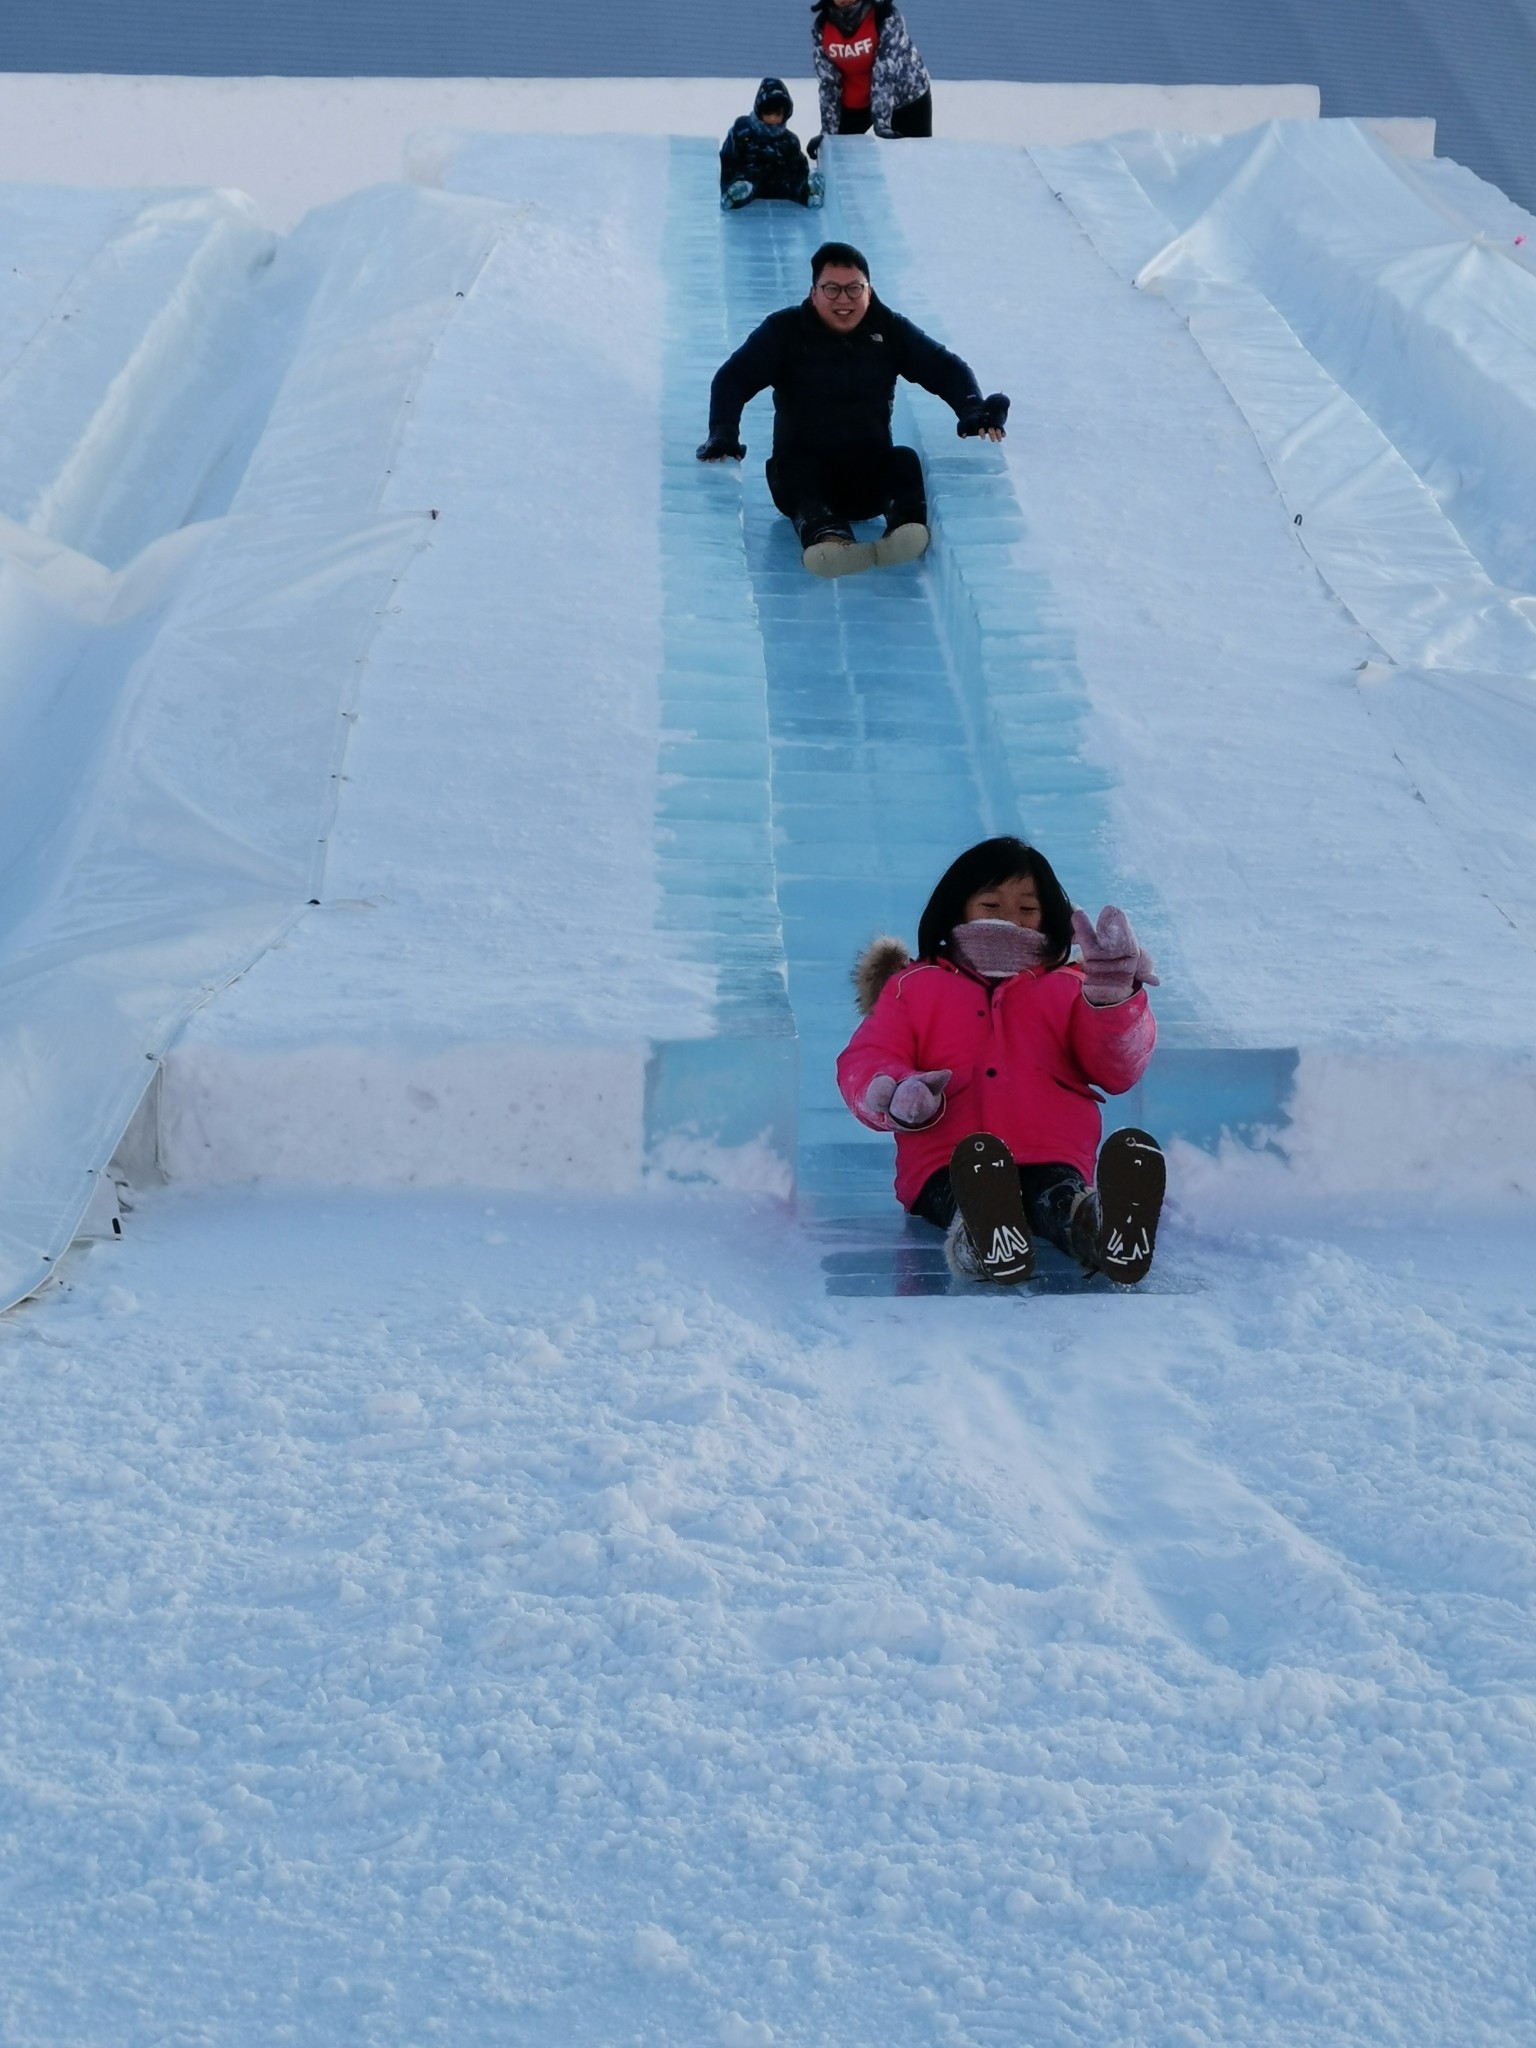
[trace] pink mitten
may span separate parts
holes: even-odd
[[[902,1128],[910,1130],[922,1129],[931,1124],[942,1114],[944,1106],[944,1089],[951,1076],[951,1070],[944,1069],[909,1075],[896,1088],[889,1104],[889,1114],[892,1121]]]
[[[1098,1007],[1109,1007],[1129,999],[1139,985],[1160,985],[1150,957],[1140,947],[1125,912],[1114,906],[1105,906],[1094,924],[1082,909],[1074,909],[1072,923],[1074,937],[1081,951],[1084,974],[1083,991],[1087,1001]]]
[[[892,1076],[880,1074],[874,1077],[868,1085],[860,1103],[861,1113],[873,1121],[879,1121],[887,1119],[892,1099],[898,1085]]]

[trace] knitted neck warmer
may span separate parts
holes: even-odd
[[[1024,970],[1041,966],[1045,960],[1049,942],[1043,933],[1022,928],[1006,920],[983,918],[956,926],[950,936],[950,951],[967,968],[986,979],[1004,979]]]
[[[869,10],[867,0],[850,0],[850,4],[840,5],[834,4],[834,0],[827,0],[825,12],[839,32],[845,35],[851,35]]]

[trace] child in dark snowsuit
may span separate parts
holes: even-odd
[[[786,124],[794,109],[791,97],[781,79],[763,78],[756,96],[752,113],[737,118],[720,150],[721,207],[728,211],[749,203],[755,198],[783,199],[814,208],[822,204],[824,186],[820,173],[813,173],[798,140]]]

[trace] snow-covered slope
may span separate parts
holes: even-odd
[[[57,532],[19,481],[4,508],[0,1203],[16,1272],[69,1228],[156,1055],[219,981],[164,1065],[160,1145],[183,1184],[134,1188],[123,1240],[74,1253],[53,1288],[0,1321],[8,1458],[0,1511],[0,2034],[9,2044],[296,2043],[1045,2048],[1503,2048],[1530,2035],[1536,1808],[1531,1240],[1527,676],[1395,663],[1296,531],[1277,460],[1185,300],[1133,289],[1088,201],[1149,157],[1205,175],[1204,152],[1167,141],[1069,165],[971,145],[830,148],[828,210],[719,216],[707,143],[444,141],[437,190],[364,192],[276,245],[230,200],[13,194],[0,347],[91,365],[0,440],[13,480],[66,475],[75,444],[117,449],[110,520],[86,491]],[[1079,897],[1126,899],[1162,961],[1167,1132],[1245,1118],[1241,1075],[1297,1073],[1291,1120],[1272,1149],[1178,1144],[1155,1285],[1140,1295],[939,1298],[933,1233],[895,1227],[884,1152],[832,1103],[826,1062],[850,1020],[845,966],[876,918],[911,935],[931,878],[969,836],[1017,822],[1038,835]],[[1004,448],[961,446],[942,407],[902,401],[934,487],[929,563],[831,587],[805,578],[762,490],[763,406],[742,477],[693,462],[711,367],[839,230],[868,248],[880,287],[1015,398]],[[1219,219],[1285,218],[1258,185],[1287,151],[1258,148]],[[1408,472],[1451,413],[1422,375]],[[163,405],[143,335],[180,332]],[[799,1206],[721,1187],[780,1185],[798,1147]],[[70,281],[89,272],[97,314],[77,341]],[[1514,534],[1494,573],[1521,618]],[[1238,284],[1281,296],[1271,248]],[[1485,236],[1510,219],[1460,195]],[[1203,267],[1235,245],[1207,221]]]
[[[806,1236],[778,1209],[740,1203],[169,1195],[0,1333],[9,1469],[0,1509],[7,1589],[0,1649],[0,2032],[8,2043],[414,2044],[441,2039],[666,2048],[1080,2047],[1503,2048],[1531,2033],[1536,1679],[1531,1650],[1536,1336],[1525,1281],[1528,1224],[1469,1233],[1174,1234],[1199,1295],[1113,1300],[824,1303]]]
[[[712,212],[710,145],[637,138],[438,138],[434,193],[384,187],[320,212],[277,248],[231,198],[18,197],[4,470],[14,602],[10,815],[12,1293],[34,1283],[64,1243],[155,1059],[211,988],[251,970],[182,1033],[159,1094],[159,1155],[175,1178],[634,1187],[646,1167],[778,1188],[794,1163],[868,1164],[827,1079],[846,1018],[838,970],[875,925],[911,933],[928,885],[964,839],[1018,824],[1042,841],[1082,900],[1129,902],[1164,965],[1163,1058],[1125,1114],[1202,1144],[1291,1116],[1293,1161],[1331,1187],[1432,1179],[1441,1133],[1457,1132],[1460,1175],[1521,1179],[1536,1106],[1525,1022],[1536,988],[1523,884],[1522,703],[1481,674],[1530,668],[1516,468],[1467,484],[1475,444],[1526,418],[1530,271],[1427,179],[1350,125],[1298,123],[1207,146],[1159,141],[1035,153],[943,142],[920,154],[831,146],[825,215]],[[923,395],[901,417],[927,457],[938,543],[929,564],[846,591],[806,583],[751,463],[744,488],[690,460],[712,366],[764,311],[796,294],[816,236],[841,229],[867,245],[885,289],[1017,396],[1005,453],[955,448],[947,413]],[[1379,292],[1381,247],[1400,282],[1430,262],[1434,290],[1400,298],[1401,354],[1349,346],[1348,296]],[[118,928],[126,908],[198,896],[213,862],[228,873],[172,967]],[[184,780],[239,844],[188,853]],[[149,762],[137,823],[116,825],[119,783]],[[1423,1104],[1435,1136],[1403,1132],[1402,1101]],[[50,206],[69,230],[44,250],[38,224]],[[1434,680],[1451,665],[1466,717]]]

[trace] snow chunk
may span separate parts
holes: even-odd
[[[724,1388],[716,1385],[688,1389],[664,1396],[636,1410],[644,1419],[700,1426],[727,1422],[730,1416],[729,1398]]]
[[[163,1747],[182,1750],[198,1747],[201,1739],[197,1732],[174,1720],[167,1720],[159,1723],[154,1730],[154,1739]]]
[[[631,1948],[631,1957],[635,1968],[655,1973],[674,1973],[686,1970],[688,1963],[686,1952],[670,1932],[654,1924],[647,1924],[636,1929]]]
[[[556,1370],[566,1363],[564,1353],[554,1344],[546,1333],[538,1331],[531,1334],[525,1348],[521,1354],[521,1362],[531,1368],[541,1370]]]
[[[150,1731],[155,1741],[163,1747],[175,1750],[190,1750],[199,1746],[201,1738],[197,1732],[183,1724],[168,1704],[158,1701],[146,1702],[146,1714],[151,1724]]]
[[[1346,1805],[1338,1816],[1342,1825],[1352,1831],[1383,1842],[1389,1841],[1402,1830],[1402,1821],[1399,1808],[1389,1796],[1377,1789]]]
[[[1189,1814],[1172,1831],[1168,1839],[1169,1851],[1177,1867],[1200,1876],[1208,1875],[1225,1856],[1233,1839],[1231,1826],[1225,1815],[1208,1805],[1202,1805]]]
[[[912,1600],[847,1600],[807,1608],[779,1608],[769,1625],[770,1640],[779,1654],[787,1658],[841,1656],[872,1647],[909,1655],[935,1656],[941,1647],[940,1631],[922,1607]]]
[[[652,1319],[653,1341],[656,1346],[662,1348],[674,1348],[685,1342],[689,1334],[688,1324],[680,1311],[673,1305],[658,1311]]]
[[[1364,1898],[1350,1901],[1345,1909],[1346,1915],[1352,1925],[1361,1933],[1382,1935],[1390,1932],[1391,1922],[1379,1908]]]
[[[410,1390],[393,1393],[377,1392],[367,1397],[363,1404],[363,1413],[366,1420],[376,1426],[404,1426],[424,1418],[425,1411],[420,1396]]]
[[[770,2048],[776,2037],[773,2029],[765,2022],[748,2022],[737,2012],[733,2011],[720,2023],[719,2040],[722,2048]]]
[[[534,1558],[529,1573],[530,1583],[550,1591],[594,1591],[604,1575],[604,1551],[597,1539],[586,1532],[569,1531],[546,1542]]]

